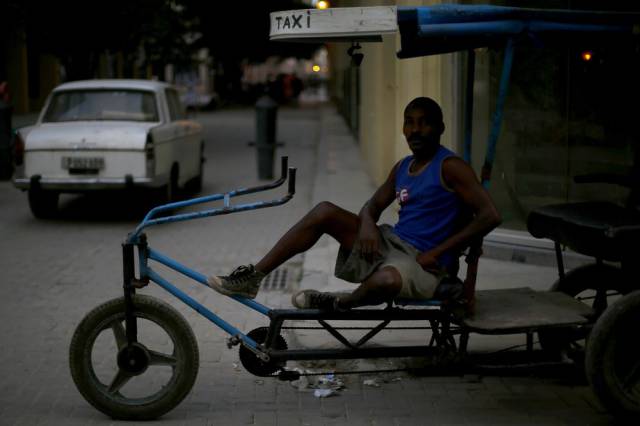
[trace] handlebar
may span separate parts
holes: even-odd
[[[128,237],[127,242],[134,243],[144,228],[165,223],[182,221],[213,216],[276,206],[287,202],[295,195],[296,168],[288,168],[288,157],[284,155],[281,159],[281,177],[277,180],[268,184],[247,188],[238,189],[225,193],[199,197],[183,201],[170,203],[156,207],[150,210],[142,221]],[[288,193],[282,198],[266,201],[244,204],[232,207],[230,203],[231,198],[243,195],[265,191],[279,187],[287,180],[287,176],[289,178],[288,189]],[[174,209],[216,201],[219,200],[224,200],[224,206],[221,208],[205,210],[196,212],[173,215],[160,218],[153,219],[153,217],[162,212]]]

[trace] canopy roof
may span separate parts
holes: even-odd
[[[527,40],[535,44],[576,45],[591,43],[632,41],[640,35],[640,13],[632,13],[518,8],[481,5],[472,6],[460,5],[438,5],[427,7],[414,7],[398,8],[397,16],[402,46],[398,56],[402,58],[454,52],[482,47],[503,46],[507,38]]]
[[[296,10],[271,13],[271,27],[270,36],[271,40],[296,41],[350,41],[355,42],[380,41],[383,35],[401,33],[401,49],[397,56],[403,58],[445,53],[504,44],[506,39],[515,37],[541,44],[553,41],[553,45],[607,42],[635,41],[640,35],[640,13],[515,8],[484,5],[438,5],[419,7],[395,7],[391,6]]]

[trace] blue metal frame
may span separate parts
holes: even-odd
[[[494,113],[492,127],[488,140],[486,153],[482,173],[482,185],[487,189],[489,189],[492,168],[495,157],[496,147],[500,132],[503,119],[503,114],[513,61],[515,46],[514,38],[509,38],[505,49],[505,53],[499,88],[498,96]]]
[[[281,178],[270,184],[249,188],[240,189],[221,194],[217,194],[159,206],[150,211],[132,233],[128,237],[124,245],[125,249],[124,264],[129,265],[128,269],[133,269],[128,258],[132,258],[132,249],[135,244],[139,247],[138,256],[140,280],[135,280],[145,284],[150,281],[154,282],[200,314],[253,350],[258,350],[258,344],[252,339],[211,311],[171,283],[149,266],[148,261],[152,260],[169,268],[208,287],[206,276],[147,246],[146,238],[142,232],[145,228],[165,223],[169,223],[276,206],[288,202],[293,196],[295,192],[295,182],[296,168],[287,168],[287,157],[282,157],[282,165]],[[289,177],[288,193],[284,197],[274,200],[243,204],[232,206],[230,199],[237,196],[264,191],[275,188],[283,184]],[[159,218],[153,218],[160,213],[183,207],[211,202],[224,199],[223,208],[211,209],[197,212],[173,215]],[[266,316],[271,316],[271,309],[253,300],[238,296],[230,296],[230,298]],[[127,280],[132,279],[132,270],[125,272],[125,295],[133,293],[132,284]],[[135,331],[135,321],[131,320],[131,324]],[[135,335],[129,336],[135,341]]]
[[[215,194],[183,201],[170,203],[156,207],[149,211],[143,220],[127,238],[127,243],[136,244],[143,230],[149,227],[166,223],[178,222],[207,217],[276,206],[288,202],[293,196],[295,192],[295,178],[296,168],[287,168],[288,157],[282,157],[281,164],[281,178],[270,184],[250,188],[246,188],[234,190],[227,193]],[[230,198],[268,190],[281,186],[287,178],[289,173],[289,190],[287,195],[281,199],[231,206]],[[212,202],[220,200],[223,200],[223,207],[196,212],[174,215],[158,218],[153,218],[164,212],[169,212],[175,209]]]

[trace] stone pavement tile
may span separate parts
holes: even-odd
[[[208,412],[206,417],[209,424],[214,425],[225,425],[229,424],[232,420],[233,414],[232,410],[228,409],[213,409]]]
[[[318,416],[314,416],[304,413],[300,414],[298,418],[290,417],[286,414],[282,415],[278,414],[278,426],[290,426],[324,426],[324,419]]]
[[[278,406],[283,405],[292,405],[299,406],[300,399],[304,394],[297,389],[292,386],[287,382],[283,382],[281,385],[280,382],[277,391],[276,402]]]
[[[277,418],[276,407],[272,407],[275,409],[268,411],[256,411],[254,414],[254,425],[277,426]]]
[[[276,426],[299,426],[304,423],[300,417],[299,417],[297,413],[291,413],[287,411],[283,410],[278,410],[276,414]]]
[[[254,415],[253,411],[248,410],[248,407],[238,407],[232,412],[231,421],[232,424],[254,424]]]
[[[344,398],[338,396],[333,397],[325,398],[321,398],[321,415],[326,418],[333,419],[337,419],[341,418],[346,419],[347,415]]]
[[[557,394],[558,398],[564,402],[569,408],[591,409],[597,412],[604,412],[604,410],[598,401],[597,401],[593,392],[589,387],[585,386],[579,389],[573,388],[568,389],[564,392],[558,392]]]
[[[347,419],[341,418],[325,418],[323,422],[323,426],[344,426],[352,424],[346,420]]]
[[[195,416],[196,417],[205,415],[211,411],[211,406],[212,404],[208,401],[196,401],[191,400],[187,401],[182,401],[179,406],[179,409],[189,415],[189,417]]]

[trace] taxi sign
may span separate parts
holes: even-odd
[[[274,12],[270,13],[270,39],[286,41],[317,41],[321,40],[340,41],[381,41],[384,34],[393,34],[398,30],[397,19],[397,8],[393,6],[381,6],[377,7],[355,7],[328,9],[324,10],[314,9],[291,10]]]

